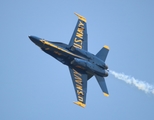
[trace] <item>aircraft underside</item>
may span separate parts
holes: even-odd
[[[85,107],[86,105],[87,83],[88,81],[92,76],[95,76],[99,85],[105,96],[109,96],[109,95],[105,81],[104,77],[108,77],[108,67],[105,63],[105,61],[109,51],[109,47],[105,45],[99,52],[95,55],[87,51],[87,42],[88,44],[87,34],[86,19],[82,16],[76,13],[75,14],[77,15],[78,19],[76,26],[70,41],[68,45],[63,43],[57,42],[53,42],[37,37],[33,36],[29,36],[30,39],[46,53],[50,55],[62,63],[68,66],[71,76],[75,91],[77,99],[77,102],[73,102],[81,107]]]

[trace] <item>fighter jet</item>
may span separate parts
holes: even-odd
[[[109,95],[105,81],[104,77],[108,77],[108,67],[105,63],[105,61],[109,51],[109,47],[106,45],[95,55],[89,52],[88,51],[88,45],[87,47],[88,40],[86,18],[76,13],[74,14],[77,15],[78,19],[76,26],[70,41],[69,44],[58,42],[49,41],[35,36],[29,36],[30,40],[43,50],[46,53],[50,55],[56,59],[63,64],[68,66],[72,79],[77,99],[77,102],[73,102],[76,104],[84,108],[86,105],[87,81],[93,76],[95,76],[99,85],[103,92],[105,96],[109,96]]]

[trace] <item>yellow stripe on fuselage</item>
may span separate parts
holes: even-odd
[[[74,54],[73,53],[66,50],[55,45],[49,42],[44,40],[39,40],[44,44],[49,45],[49,46],[61,51],[76,57],[80,58],[85,59],[84,57]]]

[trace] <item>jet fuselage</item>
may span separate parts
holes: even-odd
[[[108,72],[107,71],[108,67],[105,63],[105,62],[101,60],[101,59],[85,50],[78,48],[74,46],[71,46],[71,47],[66,44],[58,42],[53,42],[49,41],[33,36],[29,36],[29,37],[31,40],[33,42],[38,46],[45,52],[53,57],[62,63],[68,66],[73,68],[80,69],[80,71],[85,71],[89,74],[96,75],[98,75],[102,77],[106,77],[108,76]]]
[[[77,102],[73,102],[76,104],[84,108],[86,104],[87,84],[89,79],[94,75],[104,95],[108,98],[109,94],[104,77],[108,77],[108,67],[105,63],[107,57],[109,52],[109,46],[105,45],[94,55],[89,52],[88,51],[88,41],[87,26],[87,22],[86,18],[76,13],[75,14],[78,18],[78,20],[70,40],[68,45],[63,43],[57,42],[53,42],[33,36],[29,36],[30,39],[45,52],[53,57],[62,63],[68,66],[72,80],[74,88],[76,94]]]

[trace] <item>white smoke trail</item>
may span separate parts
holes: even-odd
[[[146,93],[150,93],[154,94],[154,86],[153,86],[146,82],[138,80],[133,77],[126,75],[123,73],[118,73],[114,71],[110,70],[110,72],[113,76],[114,74],[114,77],[120,80],[122,80],[127,83],[133,85],[139,89],[140,90],[144,91]]]

